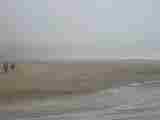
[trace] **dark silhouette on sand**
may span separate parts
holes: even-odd
[[[3,68],[5,73],[9,72],[8,71],[8,63],[7,62],[3,64]]]

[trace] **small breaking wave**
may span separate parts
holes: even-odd
[[[141,83],[136,82],[134,83],[128,84],[128,86],[134,87],[141,86],[143,84]]]

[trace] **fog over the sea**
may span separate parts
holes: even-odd
[[[160,59],[160,13],[159,15],[160,7],[160,0],[0,0],[0,56],[4,56],[7,58],[21,58],[54,59],[65,59],[63,58],[72,59],[97,59],[120,58],[145,58]]]

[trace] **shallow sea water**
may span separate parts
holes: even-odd
[[[54,98],[49,98],[42,101],[37,102],[37,100],[33,101],[33,105],[35,105],[35,109],[40,111],[38,112],[0,112],[0,118],[10,120],[16,119],[17,120],[54,120],[52,119],[59,120],[159,120],[160,116],[160,80],[140,81],[133,81],[135,80],[130,81],[116,80],[118,81],[114,81],[112,87],[98,92],[93,94],[88,95],[72,96],[65,96]]]

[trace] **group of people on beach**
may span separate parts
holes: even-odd
[[[7,63],[0,64],[0,72],[8,73],[10,69],[11,70],[14,71],[16,66],[14,65],[16,64],[10,64],[6,62]]]

